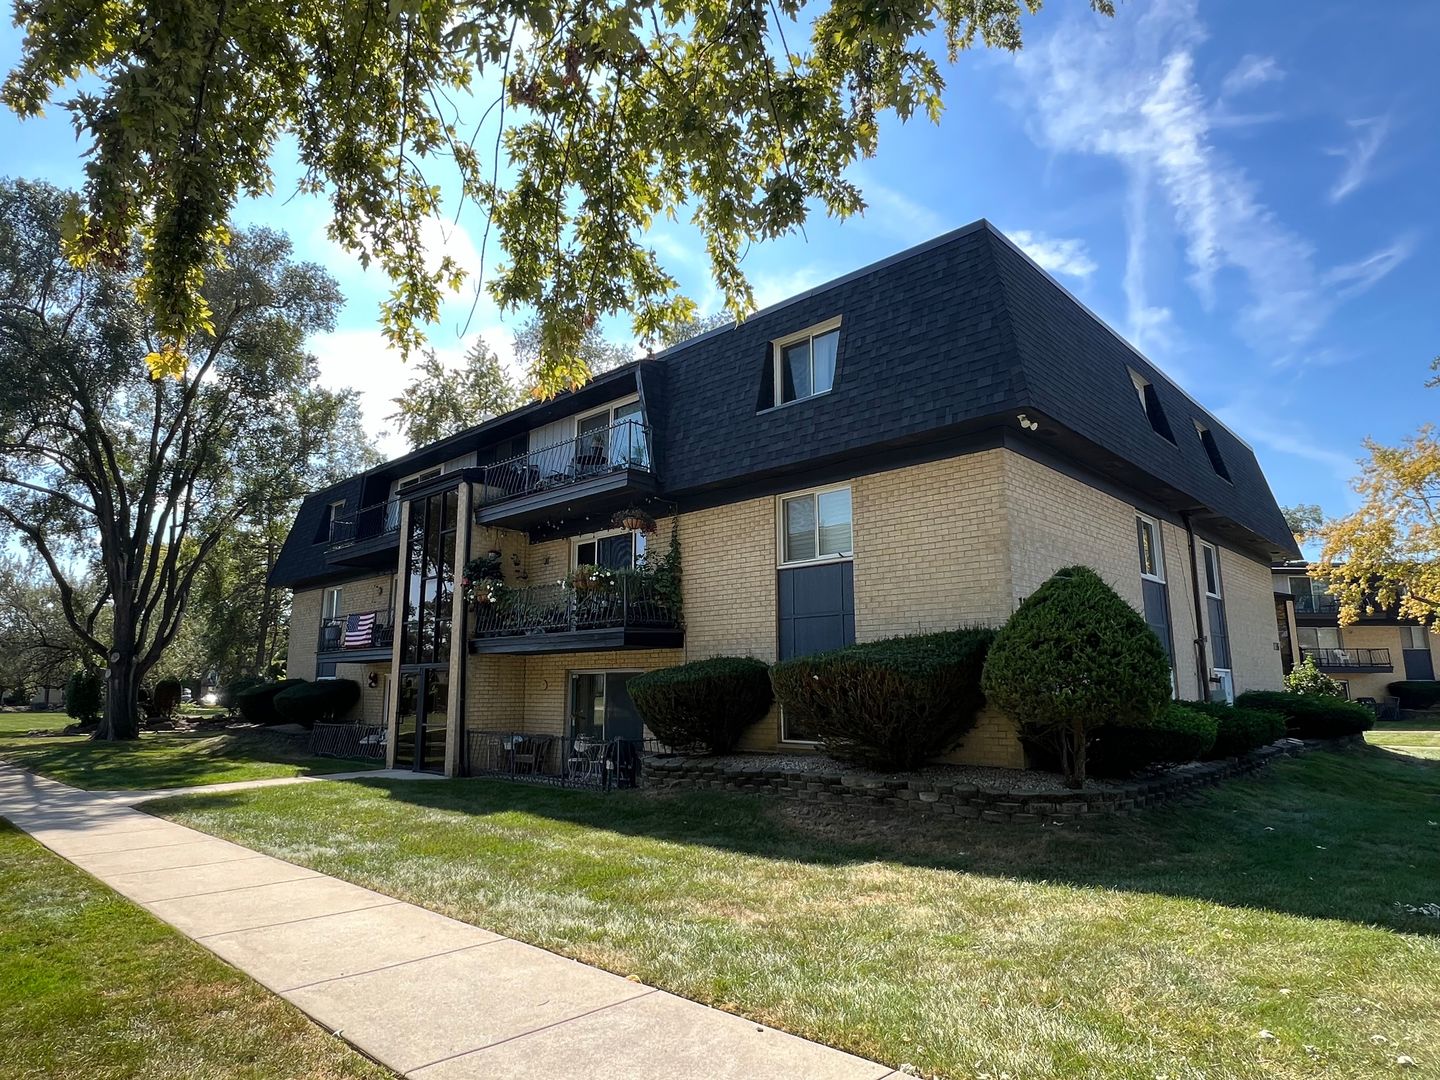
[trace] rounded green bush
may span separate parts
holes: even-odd
[[[1399,699],[1400,708],[1418,710],[1429,709],[1440,703],[1440,680],[1402,680],[1389,683],[1387,687],[1390,694]]]
[[[155,686],[152,698],[152,708],[155,713],[162,716],[172,716],[178,708],[181,700],[182,687],[178,680],[171,678],[158,680]]]
[[[67,714],[83,726],[90,726],[98,723],[104,708],[105,692],[104,677],[100,671],[87,668],[76,669],[68,678],[65,689]]]
[[[1236,705],[1242,708],[1255,709],[1276,713],[1283,717],[1289,731],[1301,738],[1334,738],[1360,734],[1374,725],[1374,714],[1366,707],[1347,700],[1286,692],[1248,691],[1237,698]]]
[[[1217,721],[1217,738],[1206,759],[1220,759],[1240,756],[1260,747],[1268,745],[1285,736],[1286,728],[1284,719],[1277,713],[1233,706],[1223,702],[1183,702],[1186,708],[1204,713]]]
[[[984,700],[979,678],[996,631],[979,627],[879,640],[784,661],[771,668],[771,680],[780,703],[816,731],[825,750],[838,759],[883,769],[913,770],[954,747],[973,726]]]
[[[1216,742],[1218,723],[1215,718],[1193,708],[1187,703],[1172,702],[1161,710],[1150,722],[1138,726],[1108,725],[1099,731],[1090,750],[1090,765],[1096,775],[1110,777],[1126,776],[1148,766],[1177,764],[1197,760],[1208,754]]]
[[[232,710],[238,707],[238,696],[245,691],[267,684],[267,680],[259,676],[247,675],[242,675],[236,677],[222,687],[218,696],[218,704]]]
[[[630,679],[626,689],[647,727],[662,744],[679,751],[707,750],[716,754],[731,751],[743,732],[766,715],[775,700],[766,663],[751,657],[717,657],[653,671]]]
[[[1140,614],[1088,567],[1076,566],[1060,570],[1023,601],[997,635],[984,667],[982,686],[986,698],[1016,722],[1022,739],[1032,744],[1052,747],[1061,761],[1070,787],[1083,786],[1088,743],[1106,726],[1141,727],[1148,725],[1170,700],[1172,689],[1170,665],[1163,646]]]
[[[357,682],[347,679],[325,679],[310,683],[297,681],[279,691],[273,698],[274,709],[285,721],[310,727],[319,722],[334,722],[344,717],[360,700],[361,688]]]
[[[306,682],[301,679],[288,679],[277,682],[267,682],[240,692],[236,696],[236,706],[244,719],[250,722],[265,725],[272,725],[288,722],[277,712],[274,701],[277,695],[287,688]]]

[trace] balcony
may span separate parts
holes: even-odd
[[[582,586],[562,584],[503,589],[495,600],[477,604],[470,650],[475,653],[500,654],[564,653],[602,649],[680,648],[684,642],[677,604],[665,595],[648,575],[632,572],[617,572],[613,582],[595,582]]]
[[[335,518],[331,524],[327,558],[331,564],[360,567],[394,568],[397,556],[400,510],[398,499],[391,499]]]
[[[394,639],[394,624],[393,611],[386,609],[351,614],[334,618],[321,619],[317,644],[317,654],[337,654],[331,658],[343,662],[346,655],[358,660],[389,659]]]
[[[475,517],[478,524],[525,529],[552,518],[557,508],[563,508],[567,515],[583,515],[613,511],[628,502],[654,493],[658,487],[652,466],[650,429],[638,420],[628,419],[580,434],[575,437],[482,467]]]
[[[1301,648],[1302,659],[1313,658],[1320,670],[1330,673],[1388,673],[1393,671],[1389,648],[1366,649],[1344,648],[1335,649],[1323,648]]]
[[[1297,616],[1317,616],[1332,617],[1338,614],[1340,603],[1339,598],[1325,593],[1302,593],[1294,595],[1295,610]]]

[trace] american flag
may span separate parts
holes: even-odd
[[[376,612],[368,612],[360,614],[351,614],[347,618],[343,642],[343,648],[367,648],[371,646],[373,639],[373,632],[376,620]]]

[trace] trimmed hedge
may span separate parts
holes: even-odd
[[[1274,691],[1249,691],[1239,696],[1236,701],[1238,708],[1257,709],[1278,714],[1284,718],[1288,730],[1302,738],[1332,738],[1359,734],[1373,726],[1374,714],[1366,707],[1346,700]]]
[[[182,688],[180,683],[177,679],[167,678],[158,681],[155,686],[152,701],[152,710],[156,715],[168,717],[173,716],[180,704]]]
[[[1164,708],[1147,724],[1137,726],[1107,725],[1099,730],[1089,749],[1089,765],[1096,776],[1125,777],[1147,766],[1176,764],[1197,760],[1210,752],[1217,739],[1218,722],[1214,717],[1190,707],[1190,703],[1173,702]]]
[[[218,704],[226,708],[234,710],[238,707],[238,695],[248,690],[268,684],[267,680],[259,676],[247,675],[242,675],[235,678],[221,688],[218,697]]]
[[[298,681],[278,692],[273,699],[273,708],[285,721],[311,727],[318,722],[334,722],[344,717],[360,700],[361,690],[359,683],[348,679],[325,679],[310,683]]]
[[[1420,710],[1431,708],[1440,702],[1440,681],[1432,680],[1404,680],[1388,683],[1387,689],[1390,694],[1398,698],[1401,708]]]
[[[742,733],[768,713],[774,700],[767,664],[751,657],[716,657],[649,672],[629,679],[626,689],[649,730],[666,746],[683,751],[704,750],[724,754],[733,748]]]
[[[1059,760],[1069,788],[1083,787],[1088,747],[1103,728],[1114,725],[1136,728],[1149,725],[1172,698],[1171,668],[1165,649],[1141,615],[1091,568],[1074,565],[1060,570],[1022,601],[997,636],[984,668],[983,688],[987,698],[1017,724],[1022,741],[1031,746],[1049,746]]]
[[[97,724],[104,710],[105,692],[104,677],[100,671],[86,668],[76,669],[68,678],[65,686],[66,704],[66,713],[82,725],[87,727]]]
[[[289,687],[304,683],[302,679],[288,679],[277,682],[266,682],[238,693],[235,698],[237,708],[244,719],[250,722],[265,725],[273,725],[287,722],[276,710],[274,702],[277,695]]]
[[[986,702],[979,682],[996,631],[977,627],[874,641],[784,661],[771,668],[771,679],[780,702],[816,732],[826,751],[841,760],[884,769],[914,769],[953,748],[975,724],[977,713]]]
[[[1203,713],[1215,719],[1218,725],[1215,743],[1205,759],[1212,760],[1240,756],[1260,747],[1271,744],[1286,735],[1285,719],[1276,712],[1233,706],[1223,702],[1187,701],[1182,703],[1186,708]]]

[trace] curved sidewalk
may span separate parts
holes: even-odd
[[[85,792],[0,763],[0,816],[306,1012],[320,1024],[400,1074],[431,1080],[501,1080],[524,1077],[595,1080],[880,1080],[901,1075],[883,1066],[713,1009],[133,809],[160,792]],[[188,795],[295,781],[261,781],[183,789]]]

